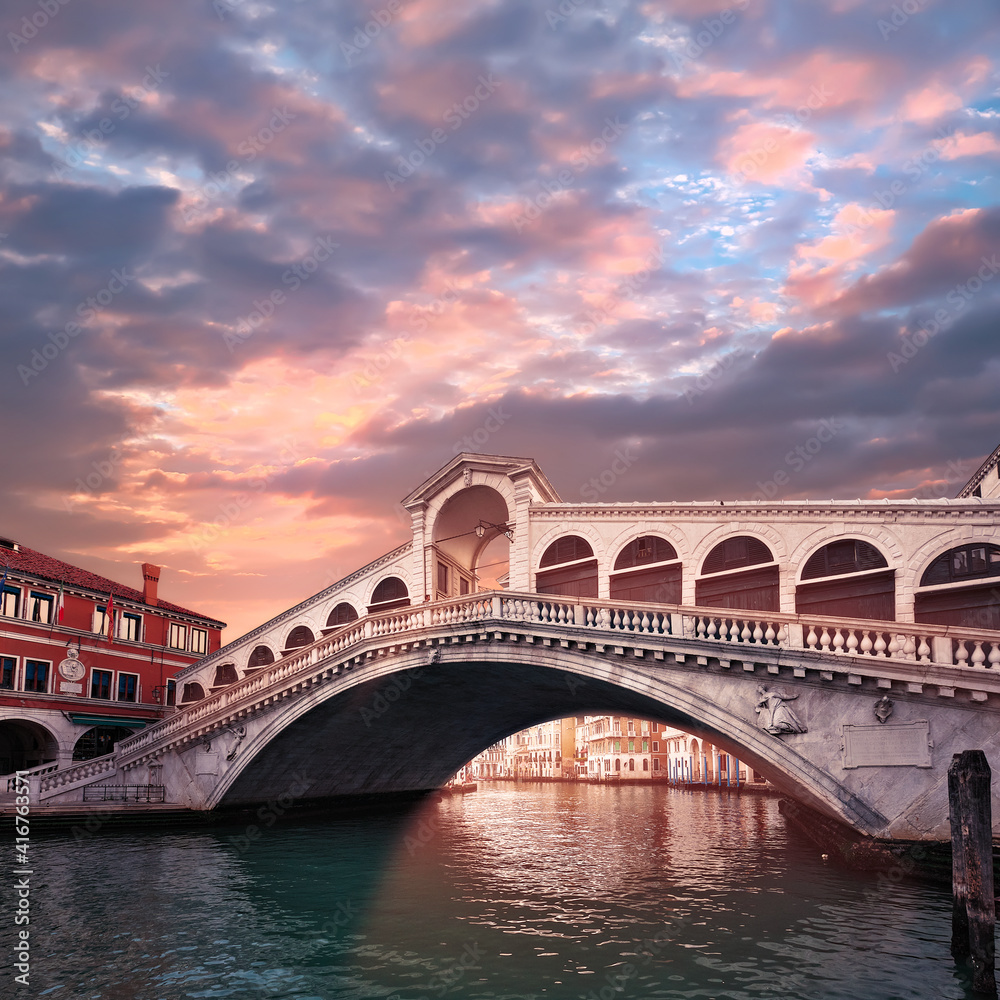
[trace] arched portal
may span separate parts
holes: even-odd
[[[23,770],[56,760],[58,756],[58,745],[55,737],[44,726],[32,721],[16,719],[10,719],[0,722],[0,774],[6,775],[18,770]]]
[[[119,726],[96,726],[86,731],[76,742],[73,752],[73,760],[78,762],[89,760],[106,755],[112,751],[116,743],[133,735],[133,730]]]
[[[915,599],[915,620],[919,622],[996,630],[1000,630],[1000,545],[978,542],[952,548],[936,557],[922,575]]]
[[[823,546],[811,555],[803,566],[800,583],[796,589],[796,613],[888,621],[895,620],[895,571],[889,568],[885,556],[874,546],[864,539],[839,539]]]
[[[696,602],[699,606],[760,611],[779,611],[779,570],[769,547],[756,536],[744,535],[725,539],[713,548],[705,559],[701,569],[702,576],[696,582]]]
[[[431,552],[433,563],[430,569],[435,600],[457,596],[488,587],[507,576],[509,561],[509,540],[506,533],[510,528],[511,515],[505,499],[497,490],[485,485],[474,485],[461,490],[449,498],[443,505],[434,522]]]

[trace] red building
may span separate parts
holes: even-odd
[[[132,588],[5,539],[0,543],[0,775],[50,762],[64,764],[109,753],[114,742],[166,716],[176,703],[175,672],[219,648],[223,623],[158,598],[159,567],[142,563],[142,590]]]

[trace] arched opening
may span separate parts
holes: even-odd
[[[995,630],[1000,629],[1000,563],[1000,545],[980,542],[955,547],[937,556],[923,573],[915,600],[915,621],[923,623],[960,626]]]
[[[895,571],[889,568],[885,556],[871,544],[861,539],[841,539],[823,546],[812,554],[803,566],[800,583],[796,589],[796,613],[887,621],[895,620]]]
[[[54,736],[41,725],[27,720],[6,720],[0,723],[0,774],[9,774],[15,771],[27,769],[57,760],[58,755],[58,745]]]
[[[271,664],[276,660],[273,652],[268,646],[262,645],[258,645],[252,652],[248,660],[247,667],[248,670],[256,669]]]
[[[596,598],[598,593],[597,561],[590,545],[583,537],[568,534],[548,546],[540,559],[535,588],[536,592],[543,594],[553,594],[573,597]]]
[[[111,753],[116,743],[133,735],[133,730],[118,726],[96,726],[85,732],[75,743],[73,753],[73,762],[85,761]]]
[[[315,641],[315,637],[311,629],[307,626],[303,625],[299,625],[292,629],[284,643],[283,653],[287,653],[292,650],[308,645]]]
[[[474,485],[461,490],[448,499],[435,519],[432,542],[434,554],[431,585],[435,599],[443,599],[505,585],[509,567],[509,541],[506,535],[511,515],[504,497],[494,488],[483,485]]]
[[[634,540],[624,547],[616,559],[610,582],[610,595],[613,600],[634,601],[667,604],[681,604],[682,568],[675,549],[668,541],[657,536],[644,536]]]
[[[621,773],[621,762],[619,758],[616,758],[614,762],[614,768],[616,773]]]
[[[342,602],[335,606],[328,616],[326,623],[326,628],[338,628],[358,619],[359,615],[355,608],[350,603]]]
[[[736,536],[724,540],[713,548],[704,561],[701,569],[702,577],[696,581],[696,604],[700,606],[769,612],[779,610],[779,571],[769,547],[755,536]]]
[[[642,769],[645,773],[649,771],[649,762],[647,758],[643,758],[642,763]]]
[[[634,758],[630,758],[628,762],[628,769],[631,773],[635,771],[635,762]]]
[[[239,679],[235,664],[231,663],[224,663],[216,667],[215,675],[211,689],[213,693],[218,690],[237,682]]]
[[[368,613],[377,613],[390,610],[395,608],[409,606],[410,602],[407,586],[400,578],[392,576],[384,579],[375,587],[368,609]]]
[[[185,684],[182,691],[181,704],[192,703],[205,699],[205,692],[201,684],[196,682],[190,682]]]

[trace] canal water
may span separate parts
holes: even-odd
[[[237,826],[157,833],[99,832],[95,837],[58,833],[32,836],[31,987],[15,995],[126,1000],[197,998],[387,998],[391,1000],[455,997],[463,1000],[685,998],[850,1000],[971,997],[949,954],[950,904],[947,888],[901,879],[898,871],[859,874],[839,867],[787,829],[773,798],[647,787],[497,783],[472,794],[434,797],[412,812],[336,820],[268,816],[255,839]],[[3,995],[15,996],[9,949],[4,948]]]

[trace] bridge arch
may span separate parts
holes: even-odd
[[[375,613],[409,605],[411,601],[410,589],[402,574],[394,573],[382,576],[373,586],[367,604],[367,612]]]
[[[777,530],[759,522],[735,521],[729,524],[719,525],[702,536],[692,548],[690,572],[685,573],[684,603],[690,605],[696,604],[696,582],[702,575],[702,568],[706,558],[715,547],[726,539],[743,535],[757,537],[767,544],[779,568],[779,591],[780,611],[791,611],[794,606],[794,594],[792,585],[786,579],[789,557],[788,546],[784,538]]]
[[[644,531],[637,527],[622,533],[608,546],[610,567],[609,578],[609,598],[678,605],[682,603],[683,579],[686,565],[684,555],[687,547],[680,532],[665,531],[658,528]],[[643,559],[641,549],[634,551],[641,542],[651,540],[652,544],[645,547],[650,550],[647,558]],[[682,543],[679,547],[673,535],[679,536]],[[662,552],[664,546],[670,547]]]
[[[9,774],[17,770],[22,770],[57,760],[59,754],[59,742],[56,736],[46,725],[34,720],[23,718],[5,718],[0,723],[0,774]]]
[[[457,647],[415,648],[371,662],[363,672],[346,674],[341,685],[317,687],[283,710],[264,717],[239,748],[232,765],[207,792],[206,808],[260,802],[286,791],[291,774],[308,776],[311,796],[320,797],[437,787],[479,752],[515,732],[555,718],[608,711],[653,720],[694,733],[704,746],[718,747],[765,775],[784,792],[862,831],[877,835],[888,821],[808,755],[809,735],[777,738],[758,727],[753,707],[760,678],[727,673],[728,692],[697,683],[695,673],[663,672],[651,675],[643,663],[609,659],[569,648],[517,646],[513,651],[500,646],[468,653]]]

